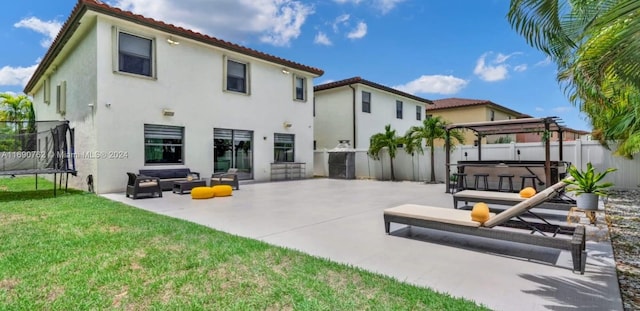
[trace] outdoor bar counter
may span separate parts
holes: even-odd
[[[451,166],[457,167],[457,171],[454,167],[452,167],[451,172],[466,173],[467,187],[471,189],[475,188],[475,174],[488,174],[488,190],[498,191],[499,179],[500,174],[513,174],[513,188],[514,192],[519,191],[522,187],[522,181],[521,176],[527,175],[531,176],[535,175],[535,185],[538,191],[542,190],[548,187],[547,180],[551,181],[551,185],[556,183],[565,176],[567,162],[561,161],[550,161],[550,178],[548,180],[545,172],[545,161],[540,161],[494,160],[484,160],[480,161],[459,161]],[[502,190],[508,189],[508,178],[503,178]],[[526,186],[531,186],[531,178],[525,181]],[[479,182],[481,186],[484,183]]]

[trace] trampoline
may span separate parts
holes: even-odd
[[[57,190],[62,188],[62,180],[66,181],[63,189],[68,190],[68,181],[69,175],[76,176],[74,152],[74,129],[70,128],[68,121],[39,121],[31,122],[25,121],[23,122],[0,122],[0,175],[8,176],[27,175],[36,175],[35,185],[38,189],[38,175],[42,174],[53,175],[54,191],[54,197]]]

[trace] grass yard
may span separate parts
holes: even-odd
[[[199,225],[151,213],[80,191],[58,191],[58,197],[53,197],[52,183],[39,180],[39,191],[34,190],[35,178],[0,178],[0,300],[0,310],[23,310],[49,309],[54,310],[114,309],[141,310],[151,309],[240,310],[487,310],[469,301],[455,298],[423,288],[402,283],[387,277],[314,257],[296,251],[273,246],[257,241],[231,235]]]

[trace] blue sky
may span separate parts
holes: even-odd
[[[522,37],[513,31],[505,18],[510,0],[455,1],[448,0],[221,0],[102,0],[108,4],[181,26],[291,60],[323,69],[326,73],[314,82],[319,84],[357,76],[432,100],[453,97],[488,100],[534,117],[555,116],[562,118],[568,127],[583,130],[591,130],[582,113],[570,104],[555,79],[556,67],[540,52],[528,46]],[[0,92],[20,92],[54,37],[76,4],[76,0],[21,0],[3,2],[3,17],[0,21],[0,36],[5,43],[0,50]]]

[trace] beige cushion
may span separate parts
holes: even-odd
[[[520,202],[526,200],[520,196],[519,193],[499,192],[488,191],[468,190],[463,190],[454,194],[454,197],[472,199],[476,199],[480,201],[485,200],[489,200],[493,199],[494,200],[499,199],[497,200],[513,201]]]
[[[226,181],[231,182],[235,180],[232,178],[220,178],[217,180],[222,181]]]
[[[153,187],[158,185],[156,181],[148,181],[146,182],[141,182],[139,183],[139,187]]]
[[[465,210],[461,210],[412,204],[406,204],[383,210],[385,215],[392,215],[439,222],[472,227],[479,227],[481,223],[470,220],[470,212]],[[495,213],[490,213],[490,217],[494,217]]]

